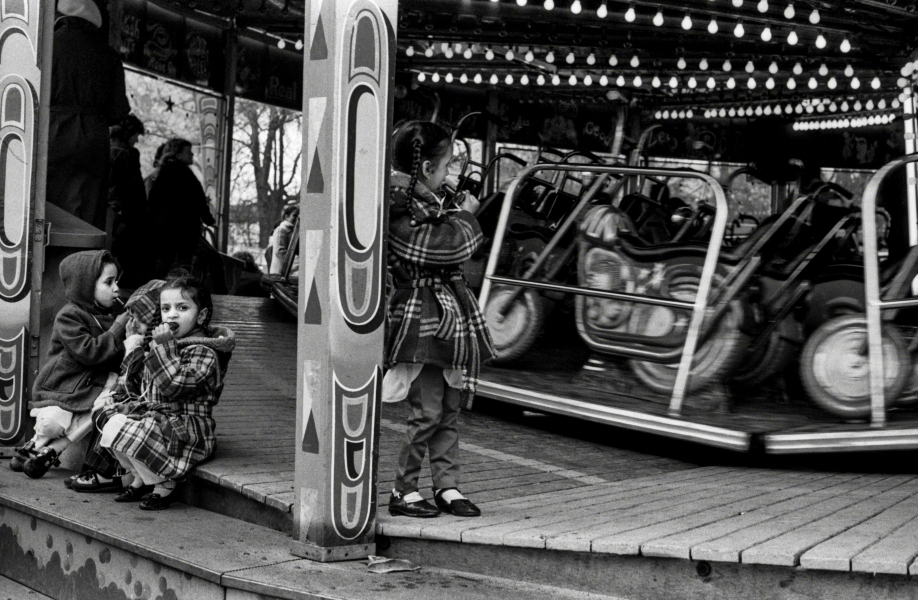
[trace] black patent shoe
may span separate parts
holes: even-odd
[[[10,459],[9,468],[15,472],[22,472],[26,461],[38,454],[34,449],[34,443],[30,441],[25,445],[16,449],[14,456]]]
[[[403,495],[393,492],[390,499],[389,508],[389,513],[394,516],[405,516],[417,518],[430,518],[437,517],[441,511],[424,499],[410,503],[406,502]]]
[[[469,500],[464,498],[455,500],[448,502],[442,498],[442,494],[446,489],[436,491],[434,498],[436,505],[441,511],[461,517],[477,517],[481,515],[480,509],[473,503]]]
[[[52,466],[56,466],[60,464],[58,452],[51,447],[43,448],[34,456],[25,461],[22,466],[22,470],[31,478],[37,479],[43,477]]]
[[[168,508],[175,502],[179,501],[180,490],[180,486],[176,484],[176,487],[168,494],[164,496],[157,494],[152,494],[140,504],[140,509],[147,511],[163,510]]]
[[[136,502],[142,500],[145,496],[153,491],[154,487],[153,485],[142,485],[139,487],[129,487],[117,495],[114,499],[117,502]]]

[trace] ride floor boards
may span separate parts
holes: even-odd
[[[472,410],[460,415],[462,488],[484,511],[479,519],[462,519],[446,516],[423,521],[389,516],[386,509],[407,414],[404,403],[383,406],[379,442],[379,491],[378,532],[397,537],[596,553],[675,557],[686,559],[791,565],[830,570],[918,574],[918,478],[910,475],[847,473],[702,465],[562,436]],[[296,331],[293,321],[281,310],[274,311],[269,300],[217,297],[217,316],[237,333],[237,343],[221,401],[215,411],[219,441],[216,456],[198,468],[198,476],[289,513],[293,502]],[[784,422],[778,403],[761,408],[758,424]],[[432,484],[426,464],[418,486],[428,498]],[[585,358],[567,354],[555,362],[543,362],[543,369]],[[545,385],[563,385],[561,376],[548,374]]]

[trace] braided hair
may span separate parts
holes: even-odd
[[[420,170],[421,164],[426,160],[436,162],[452,150],[452,142],[450,134],[441,126],[428,121],[410,121],[399,128],[393,136],[393,155],[392,159],[394,168],[410,175],[409,196],[413,194]]]

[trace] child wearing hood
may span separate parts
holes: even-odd
[[[92,410],[93,428],[89,446],[80,473],[66,480],[65,485],[78,492],[96,493],[122,491],[122,477],[125,471],[111,453],[100,445],[100,432],[114,414],[129,414],[141,404],[141,388],[144,357],[149,348],[154,328],[162,323],[159,302],[159,290],[167,282],[159,279],[153,279],[137,289],[126,302],[125,309],[130,316],[126,329],[127,338],[137,335],[142,336],[140,345],[133,344],[136,338],[131,340],[131,350],[125,354],[117,382],[112,390],[99,396]]]
[[[235,342],[233,332],[226,328],[209,326],[214,311],[210,294],[200,281],[185,276],[170,280],[160,288],[160,307],[163,323],[153,329],[149,350],[145,354],[140,351],[141,340],[139,334],[126,338],[126,363],[141,355],[143,367],[138,391],[141,402],[132,404],[130,414],[113,414],[102,429],[100,446],[109,450],[134,477],[132,484],[114,499],[119,502],[143,501],[139,507],[144,510],[161,510],[169,507],[179,496],[177,483],[194,467],[210,457],[216,446],[216,424],[211,413],[222,392],[225,373]]]
[[[128,315],[114,316],[113,312],[118,296],[118,266],[111,254],[103,250],[77,252],[61,261],[59,272],[68,302],[57,314],[53,326],[47,360],[36,378],[30,403],[31,415],[36,418],[35,435],[10,461],[10,469],[23,471],[32,478],[40,478],[53,466],[59,463],[60,453],[72,443],[83,438],[92,428],[88,412],[102,392],[114,384],[118,367],[124,353],[123,341]]]

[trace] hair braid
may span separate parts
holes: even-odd
[[[422,139],[415,137],[412,141],[413,152],[412,159],[412,165],[409,185],[407,189],[408,202],[408,206],[416,220],[421,220],[415,210],[413,199],[415,187],[422,160],[421,157]]]

